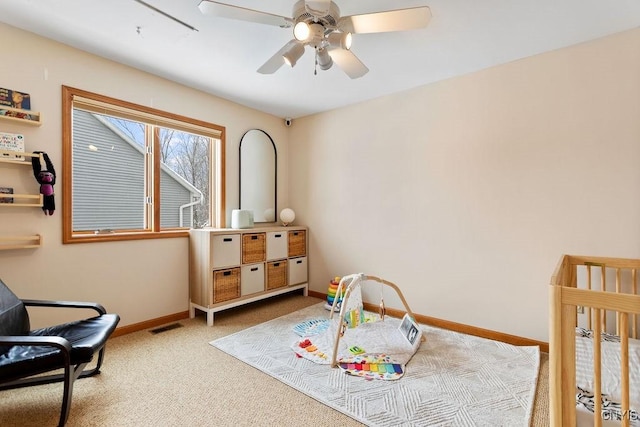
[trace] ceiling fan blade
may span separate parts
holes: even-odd
[[[305,0],[305,6],[306,10],[314,16],[321,17],[326,16],[330,10],[331,0]]]
[[[371,33],[400,31],[424,28],[428,23],[431,17],[430,7],[422,6],[424,7],[418,7],[366,14],[342,17],[339,21],[338,26],[343,32],[360,33]]]
[[[342,49],[329,50],[329,54],[333,60],[350,78],[355,79],[361,77],[366,74],[369,70],[350,50]]]
[[[258,69],[257,72],[264,74],[272,74],[278,70],[285,63],[283,55],[295,45],[300,43],[297,40],[293,39],[287,43]]]
[[[282,27],[283,28],[291,27],[292,23],[291,18],[268,13],[251,9],[230,5],[210,0],[203,0],[199,3],[198,7],[203,14],[211,14],[218,17],[224,18],[251,22]]]

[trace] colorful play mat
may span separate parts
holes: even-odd
[[[359,376],[368,379],[372,379],[395,380],[400,378],[404,373],[404,365],[395,362],[388,356],[384,354],[363,354],[355,356],[341,358],[338,365],[340,369],[351,375]]]
[[[312,336],[325,331],[328,329],[330,323],[330,319],[312,319],[307,321],[299,323],[293,327],[293,331],[298,335],[302,337]]]

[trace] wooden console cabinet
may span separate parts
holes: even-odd
[[[302,289],[306,297],[308,290],[308,269],[307,264],[308,242],[307,227],[293,226],[282,227],[274,226],[245,229],[195,229],[190,231],[190,318],[195,317],[195,309],[206,312],[208,325],[213,326],[213,313],[272,296]]]

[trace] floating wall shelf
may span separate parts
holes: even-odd
[[[24,194],[0,194],[0,199],[13,199],[12,202],[5,203],[1,203],[0,206],[5,207],[43,207],[43,198],[42,194],[38,195]]]
[[[0,250],[23,249],[38,248],[42,246],[42,235],[29,235],[27,236],[0,236]]]
[[[0,200],[0,207],[43,207],[43,194],[0,194],[0,199],[13,199],[8,203],[3,200]],[[0,150],[0,163],[5,163],[21,165],[32,166],[31,159],[37,157],[41,157],[42,154],[26,152],[25,153],[12,151]],[[22,159],[16,159],[14,155],[18,155],[22,156]]]
[[[4,120],[18,122],[34,126],[40,126],[42,122],[41,119],[41,113],[28,110],[13,108],[5,106],[0,106],[0,120]]]
[[[19,164],[30,166],[32,167],[31,158],[37,157],[41,157],[41,154],[38,153],[22,152],[3,150],[0,149],[0,162],[4,163]],[[15,156],[17,155],[22,156],[22,159],[16,159]]]

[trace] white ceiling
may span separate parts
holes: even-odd
[[[348,105],[600,37],[640,26],[640,0],[335,0],[343,16],[426,5],[431,8],[432,18],[426,29],[403,32],[354,35],[352,51],[371,70],[364,77],[352,80],[337,67],[314,74],[314,56],[309,49],[293,69],[285,66],[273,75],[261,75],[255,71],[292,37],[291,30],[247,22],[233,21],[202,14],[198,8],[199,0],[144,0],[148,3],[198,30],[194,31],[132,0],[0,0],[0,21],[218,96],[282,117],[295,118]],[[231,4],[284,16],[291,16],[294,0],[227,0]]]

